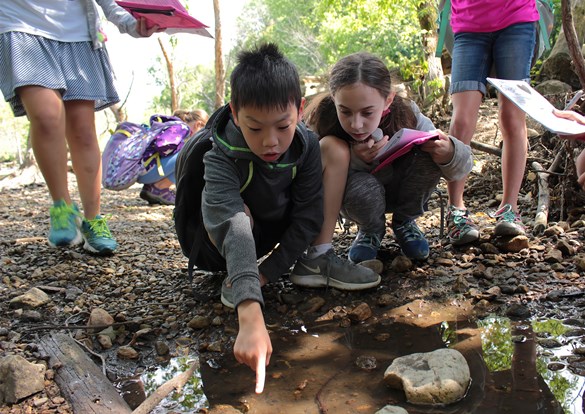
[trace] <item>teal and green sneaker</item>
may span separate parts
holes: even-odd
[[[98,214],[95,218],[90,220],[84,219],[81,226],[81,231],[85,242],[83,248],[92,253],[100,255],[108,255],[114,252],[118,245],[116,241],[113,237],[107,225],[106,218]]]
[[[65,201],[63,199],[55,201],[50,210],[50,229],[48,237],[48,242],[51,247],[61,247],[72,246],[80,244],[82,240],[82,236],[79,227],[81,223],[81,216],[77,206],[74,204],[67,205]]]

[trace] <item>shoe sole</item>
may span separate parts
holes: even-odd
[[[87,251],[96,255],[104,256],[111,255],[116,250],[117,246],[111,249],[98,250],[92,247],[86,239],[85,242],[83,246],[83,249]]]
[[[159,197],[148,195],[145,194],[141,192],[140,194],[140,198],[146,201],[150,204],[170,205],[174,205],[176,203],[169,202],[169,201]]]
[[[376,259],[369,259],[371,260],[366,260],[359,263],[362,266],[368,268],[378,274],[382,273],[384,269],[384,265],[380,260]]]
[[[234,309],[236,309],[235,308],[234,304],[229,301],[224,297],[223,293],[222,293],[220,298],[223,305],[229,308]]]
[[[464,236],[458,239],[455,239],[449,238],[450,243],[454,246],[459,246],[475,242],[479,240],[479,232],[477,231],[475,232],[470,232],[468,233]]]
[[[508,237],[526,235],[525,231],[522,230],[513,225],[504,225],[500,226],[496,226],[494,230],[494,235],[498,237]]]
[[[330,277],[328,281],[326,277],[319,275],[299,275],[291,274],[289,278],[292,283],[299,286],[304,287],[316,288],[327,287],[327,286],[346,291],[353,291],[369,289],[377,286],[381,282],[381,278],[379,275],[376,281],[360,284],[343,282]]]
[[[54,248],[67,247],[71,247],[76,246],[82,243],[83,239],[81,232],[80,232],[78,228],[75,238],[69,242],[55,243],[51,242],[48,238],[48,243],[50,247]]]

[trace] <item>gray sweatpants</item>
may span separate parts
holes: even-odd
[[[441,170],[428,154],[415,147],[411,152],[397,159],[393,163],[374,175],[367,172],[350,171],[345,191],[341,214],[346,218],[356,223],[363,233],[373,233],[383,236],[385,232],[385,213],[393,213],[393,222],[400,222],[417,218],[424,213],[426,204],[436,187],[442,175]]]

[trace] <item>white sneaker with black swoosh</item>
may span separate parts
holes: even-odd
[[[351,263],[349,260],[343,259],[336,255],[332,248],[324,254],[313,259],[310,259],[304,256],[298,259],[289,278],[293,284],[305,287],[325,287],[330,286],[342,290],[359,290],[368,289],[377,286],[381,280],[381,276],[370,269],[360,265]]]

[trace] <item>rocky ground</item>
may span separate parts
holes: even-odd
[[[120,192],[103,191],[103,212],[111,215],[109,223],[120,244],[118,252],[110,257],[93,257],[79,248],[52,250],[45,241],[48,224],[48,195],[43,185],[3,189],[0,198],[0,298],[0,358],[17,354],[32,362],[47,364],[47,358],[38,344],[43,335],[66,331],[106,364],[108,376],[113,380],[134,373],[137,367],[160,364],[176,353],[178,345],[187,343],[191,353],[218,358],[229,354],[238,329],[234,312],[222,306],[219,298],[220,276],[198,272],[192,285],[187,279],[186,263],[174,233],[171,206],[148,206],[139,196],[139,186]],[[519,205],[529,233],[527,238],[518,240],[494,240],[491,235],[494,222],[487,214],[498,206],[501,189],[498,157],[476,150],[476,166],[468,182],[467,204],[482,227],[480,243],[456,249],[441,238],[441,199],[438,194],[432,198],[428,212],[418,221],[429,237],[433,252],[426,262],[412,263],[401,256],[389,229],[380,256],[384,264],[383,281],[379,288],[366,292],[347,293],[317,290],[300,292],[286,280],[264,289],[267,322],[283,325],[288,320],[303,318],[307,324],[328,313],[336,313],[341,321],[362,302],[368,304],[374,315],[419,299],[448,304],[453,298],[462,298],[472,303],[474,315],[497,314],[541,314],[562,319],[583,319],[585,277],[585,249],[582,245],[585,228],[585,209],[573,208],[562,217],[558,207],[570,199],[560,194],[561,180],[551,182],[551,221],[542,234],[532,235],[538,192],[536,174],[528,170]],[[72,410],[53,380],[54,372],[50,369],[45,375],[45,385],[42,391],[17,403],[0,406],[0,413],[68,413]],[[113,339],[92,335],[88,329],[66,329],[66,327],[87,325],[91,311],[101,308],[119,324]],[[532,134],[530,156],[548,168],[558,146],[557,141],[536,128]],[[478,141],[497,147],[499,139],[493,99],[482,106]],[[47,303],[31,309],[16,298],[35,287],[48,295]],[[355,233],[354,228],[340,229],[336,239],[336,250],[342,254],[346,251]]]

